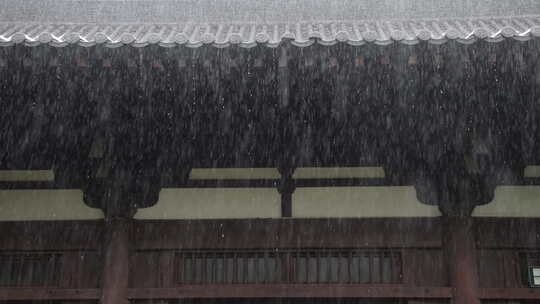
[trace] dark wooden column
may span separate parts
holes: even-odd
[[[106,220],[104,257],[103,284],[101,300],[101,304],[121,304],[128,303],[127,294],[129,271],[130,223],[132,219],[126,218],[115,217]]]
[[[159,173],[145,174],[136,174],[136,170],[130,167],[122,167],[118,166],[107,176],[101,178],[93,177],[89,179],[83,190],[85,203],[91,207],[103,209],[105,217],[105,230],[103,240],[103,272],[101,304],[125,304],[129,303],[127,295],[129,276],[130,242],[131,225],[133,217],[139,208],[149,207],[158,202],[160,189]]]
[[[480,304],[478,289],[478,272],[477,259],[473,220],[472,216],[443,216],[443,244],[448,268],[450,285],[453,287],[453,304]]]
[[[438,205],[442,214],[443,234],[443,247],[450,286],[453,288],[453,304],[480,304],[479,296],[478,271],[474,225],[472,214],[475,206],[488,203],[493,199],[495,184],[485,175],[477,174],[461,163],[457,162],[453,164],[449,164],[447,168],[442,170],[427,170],[418,177],[415,185],[419,200],[427,204]]]

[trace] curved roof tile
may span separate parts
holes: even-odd
[[[152,44],[158,44],[165,47],[180,45],[195,47],[210,45],[221,47],[232,45],[251,47],[262,44],[272,47],[278,45],[284,40],[290,40],[296,46],[306,46],[316,43],[330,45],[341,42],[357,45],[372,43],[384,45],[396,42],[411,44],[426,41],[439,44],[449,40],[469,43],[479,40],[497,42],[509,38],[524,40],[540,36],[540,1],[533,0],[508,1],[504,0],[320,0],[101,0],[3,0],[0,4],[0,45],[5,46],[23,43],[30,46],[45,44],[60,47],[75,44],[86,47],[101,44],[111,48],[126,45],[141,47]]]

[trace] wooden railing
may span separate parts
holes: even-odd
[[[215,251],[183,251],[176,254],[177,283],[182,284],[245,284],[300,283],[313,283],[330,284],[334,283],[383,284],[393,284],[401,282],[402,274],[401,255],[399,251],[387,250],[359,250],[306,249],[302,250],[273,250],[247,251],[243,250]]]
[[[398,299],[408,304],[447,302],[456,296],[456,290],[447,280],[446,244],[440,240],[442,234],[438,220],[426,219],[373,219],[351,220],[340,219],[335,221],[309,220],[280,221],[276,220],[192,221],[136,221],[129,239],[129,282],[125,296],[132,301],[146,300],[150,303],[159,299],[232,299],[284,299],[303,298]],[[85,300],[98,301],[103,294],[104,258],[100,226],[102,222],[27,223],[0,223],[3,233],[0,237],[0,274],[4,283],[0,287],[0,301],[65,300]],[[479,299],[492,301],[501,300],[527,301],[540,299],[540,289],[529,288],[518,278],[526,268],[519,267],[520,261],[535,264],[539,261],[537,235],[539,221],[535,219],[475,219],[479,268],[490,271],[480,271],[480,285],[477,292]],[[28,270],[42,264],[52,254],[55,258],[55,266],[45,271],[58,277],[51,281],[29,280],[40,272]],[[185,233],[186,237],[179,237],[179,232]]]
[[[6,252],[0,254],[0,287],[13,286],[22,287],[27,286],[45,286],[54,287],[58,285],[59,280],[58,273],[59,273],[61,253],[41,252]]]

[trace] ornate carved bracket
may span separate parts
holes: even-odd
[[[125,168],[115,168],[110,176],[104,177],[96,177],[88,179],[83,189],[85,203],[90,207],[102,209],[106,218],[131,218],[136,212],[138,208],[142,208],[149,207],[157,203],[161,188],[160,175],[156,173],[150,174],[141,174]]]
[[[447,168],[439,172],[423,172],[416,178],[415,185],[418,199],[425,204],[438,205],[443,215],[450,216],[470,216],[476,206],[486,204],[493,200],[496,184],[492,178],[468,173],[464,168]]]

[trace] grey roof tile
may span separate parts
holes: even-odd
[[[87,46],[102,44],[108,47],[127,45],[140,47],[152,44],[167,46],[184,45],[190,47],[209,45],[224,47],[232,44],[249,47],[261,44],[274,47],[286,39],[298,46],[307,46],[316,42],[326,45],[342,42],[354,45],[373,43],[384,45],[396,42],[413,44],[423,40],[438,44],[452,39],[465,43],[481,40],[494,42],[509,38],[524,40],[540,36],[540,1],[535,0],[353,0],[122,0],[0,0],[0,45],[5,46],[22,43],[33,46],[43,44],[61,47],[72,44]]]

